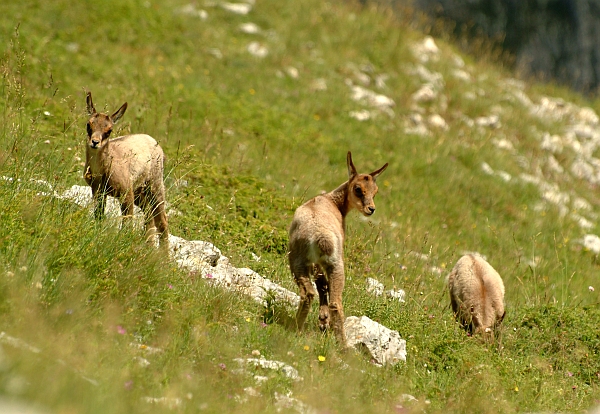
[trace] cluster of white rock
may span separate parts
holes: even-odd
[[[534,209],[543,210],[548,205],[554,206],[562,217],[566,217],[578,224],[584,232],[595,227],[598,217],[591,204],[584,196],[576,194],[572,188],[564,190],[558,182],[552,180],[552,174],[560,175],[563,183],[570,180],[563,175],[569,173],[575,179],[585,180],[594,186],[600,184],[600,159],[594,156],[600,147],[600,119],[593,109],[579,106],[561,99],[542,96],[536,104],[525,92],[525,83],[515,79],[504,79],[498,82],[504,102],[490,108],[491,115],[471,119],[461,113],[456,118],[470,127],[479,128],[481,133],[497,129],[497,137],[492,141],[497,148],[511,153],[523,171],[515,177],[505,171],[497,170],[485,161],[480,164],[484,173],[495,176],[507,183],[527,183],[536,186],[540,193],[540,202]],[[423,41],[413,44],[412,50],[417,62],[414,66],[407,67],[407,72],[424,83],[411,96],[412,112],[407,118],[404,133],[425,136],[432,136],[432,130],[445,131],[450,127],[442,116],[434,112],[435,108],[444,113],[447,109],[447,99],[444,93],[445,81],[443,75],[425,66],[439,61],[441,52],[432,37],[425,37]],[[506,110],[505,103],[524,107],[526,114],[545,123],[550,128],[561,122],[568,124],[559,131],[540,133],[540,147],[547,155],[543,168],[535,167],[515,150],[513,143],[502,137],[502,115]],[[456,66],[449,73],[456,79],[464,82],[468,89],[462,94],[465,99],[474,99],[487,93],[472,83],[473,78],[461,57],[455,56],[449,61]],[[599,255],[600,249],[592,240],[598,236],[588,234],[578,241]],[[557,158],[571,160],[569,165],[562,165]],[[570,151],[573,156],[565,157],[565,151]]]

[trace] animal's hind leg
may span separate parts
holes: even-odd
[[[164,196],[160,199],[152,197],[155,202],[153,205],[152,215],[154,220],[154,224],[157,231],[159,235],[161,244],[165,243],[168,239],[168,223],[166,214],[165,209],[165,205]]]
[[[315,265],[316,271],[315,277],[315,281],[317,289],[319,296],[320,307],[319,312],[319,326],[322,332],[329,329],[329,286],[327,278],[324,273],[320,266]]]
[[[155,229],[153,224],[154,222],[151,212],[150,208],[151,204],[151,196],[146,188],[138,193],[135,198],[135,203],[143,210],[145,219],[144,218],[145,234],[146,241],[153,244],[154,240]]]
[[[296,323],[299,330],[303,329],[310,307],[316,293],[310,279],[310,274],[307,266],[302,266],[294,269],[293,271],[294,277],[300,291],[300,302],[296,317]]]
[[[337,264],[328,266],[325,270],[327,274],[329,283],[330,299],[329,310],[331,314],[331,320],[336,338],[342,348],[346,348],[347,344],[344,324],[345,318],[342,302],[342,293],[344,288],[345,280],[344,269],[343,262],[339,261]]]

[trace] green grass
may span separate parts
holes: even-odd
[[[597,215],[600,200],[593,185],[549,170],[539,144],[542,133],[563,134],[567,120],[547,122],[536,117],[503,90],[501,79],[511,77],[494,59],[463,57],[473,78],[468,84],[453,77],[455,47],[439,39],[440,58],[424,66],[445,76],[444,99],[422,105],[425,117],[436,112],[446,119],[450,129],[424,137],[404,134],[405,122],[415,110],[410,97],[424,83],[409,70],[418,64],[410,46],[424,37],[403,18],[394,18],[385,8],[360,8],[340,1],[258,2],[246,17],[206,4],[208,20],[177,13],[184,1],[18,2],[9,0],[0,4],[0,175],[14,180],[0,179],[0,330],[39,349],[38,353],[0,341],[0,395],[31,403],[57,413],[126,413],[170,411],[168,404],[145,402],[144,397],[180,399],[176,412],[275,412],[275,393],[291,395],[322,412],[397,412],[399,404],[415,412],[483,412],[582,411],[600,402],[600,314],[596,289],[597,258],[575,241],[587,233],[550,203],[540,210],[540,189],[515,178],[539,170],[563,192],[588,199]],[[331,190],[346,179],[345,153],[350,150],[361,173],[391,164],[379,180],[376,216],[369,222],[354,214],[347,219],[345,314],[366,315],[399,332],[407,342],[408,360],[394,367],[376,368],[362,354],[342,353],[332,336],[319,333],[315,308],[309,316],[307,331],[299,334],[272,320],[262,307],[247,298],[218,289],[181,270],[162,253],[145,244],[138,230],[94,222],[90,213],[70,203],[40,194],[49,189],[29,179],[46,180],[59,192],[75,184],[83,185],[85,90],[92,90],[98,110],[114,111],[126,100],[130,106],[116,133],[143,132],[155,137],[167,152],[166,179],[168,203],[183,214],[169,218],[171,232],[186,239],[211,241],[238,267],[249,267],[291,290],[296,290],[287,265],[287,229],[296,206],[323,190]],[[496,341],[488,344],[465,334],[453,320],[443,277],[464,251],[481,251],[505,279],[507,315]],[[364,106],[351,100],[346,78],[358,83],[355,68],[362,68],[372,76],[387,74],[386,89],[370,88],[395,99],[394,117],[383,114],[367,122],[358,122],[347,114]],[[234,358],[251,357],[253,350],[296,367],[304,381],[294,382],[280,374],[257,370],[270,378],[260,386],[250,375],[238,374]],[[524,90],[535,103],[542,96],[556,96],[598,110],[600,104],[556,86],[528,83]],[[407,290],[406,304],[367,295],[364,288],[365,277],[375,277],[388,287]],[[462,119],[489,115],[499,110],[502,126],[495,130],[468,126]],[[514,177],[509,183],[481,172],[482,161]],[[252,40],[268,46],[269,54],[261,60],[245,50]],[[263,31],[256,35],[242,33],[238,25],[254,21]],[[567,150],[555,156],[567,171],[575,155]],[[240,403],[247,387],[254,387],[261,395]],[[326,79],[326,91],[311,90],[314,79]],[[514,152],[495,147],[498,139],[510,140]],[[161,348],[154,355],[131,344]],[[402,403],[404,393],[416,396],[418,403]],[[298,70],[297,80],[286,73],[290,66]],[[142,367],[140,356],[151,363]]]

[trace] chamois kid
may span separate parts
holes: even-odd
[[[145,222],[147,235],[152,235],[151,230],[154,226],[159,233],[161,246],[168,241],[168,225],[165,210],[165,193],[163,177],[164,152],[155,139],[146,134],[133,134],[109,139],[114,124],[118,122],[127,108],[127,102],[111,115],[97,112],[93,104],[91,92],[88,91],[86,100],[89,119],[87,123],[87,131],[86,160],[84,170],[84,180],[91,186],[95,205],[95,217],[100,220],[104,215],[107,194],[119,198],[121,205],[121,210],[124,218],[132,218],[134,211],[134,204],[140,207],[145,213]]]
[[[342,303],[342,293],[345,283],[343,249],[345,233],[345,216],[354,208],[366,216],[370,216],[376,211],[373,199],[377,192],[376,178],[387,168],[388,164],[369,174],[358,174],[352,161],[351,152],[347,153],[348,180],[333,191],[313,198],[296,209],[289,233],[289,262],[291,271],[300,291],[300,303],[296,317],[296,324],[300,331],[303,327],[316,292],[311,282],[311,274],[315,279],[320,304],[319,325],[322,331],[329,328],[330,312],[334,332],[339,343],[346,348],[346,339],[344,325],[345,320]]]
[[[471,333],[481,333],[492,334],[495,327],[502,322],[505,315],[504,300],[505,291],[503,282],[499,274],[488,262],[478,255],[468,254],[460,258],[448,276],[448,285],[452,309],[457,319],[466,330]]]

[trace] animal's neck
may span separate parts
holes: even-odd
[[[340,212],[344,220],[350,209],[350,205],[348,199],[348,182],[345,182],[339,186],[339,187],[325,195],[333,202]]]
[[[106,170],[110,168],[110,159],[109,155],[108,142],[104,146],[94,151],[88,147],[86,154],[87,162],[90,168],[92,175],[95,176],[104,174]]]

